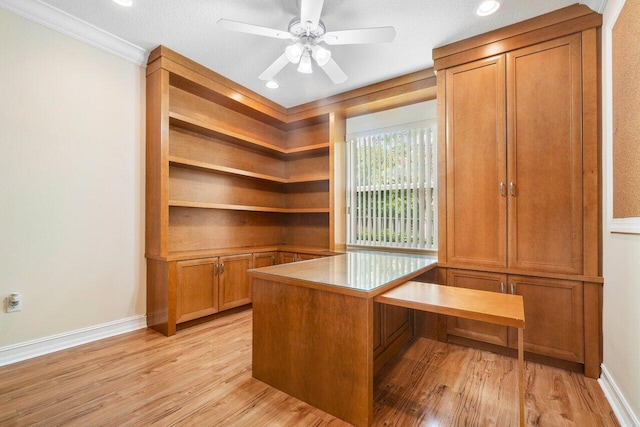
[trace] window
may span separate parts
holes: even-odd
[[[436,120],[430,120],[356,133],[347,136],[347,240],[350,245],[411,249],[437,250],[436,187]]]

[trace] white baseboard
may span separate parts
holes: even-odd
[[[615,382],[609,373],[604,364],[601,364],[602,373],[598,381],[601,387],[619,422],[622,427],[640,427],[640,421],[631,408]]]
[[[0,0],[0,7],[68,36],[122,58],[142,67],[146,66],[147,53],[145,49],[131,43],[48,4],[37,0]]]
[[[29,341],[0,348],[0,366],[3,366],[61,350],[136,330],[146,328],[146,315],[140,315],[103,324]]]

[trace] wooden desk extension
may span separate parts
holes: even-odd
[[[475,320],[518,328],[518,366],[519,420],[520,426],[524,426],[524,369],[523,330],[525,326],[523,298],[519,295],[505,294],[409,281],[373,298],[375,302]]]

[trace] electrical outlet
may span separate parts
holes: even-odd
[[[6,302],[7,304],[6,309],[7,307],[7,313],[15,312],[23,310],[22,309],[22,298],[20,294],[15,292],[8,297]]]

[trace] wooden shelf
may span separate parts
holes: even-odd
[[[173,112],[169,112],[170,121],[170,125],[195,132],[223,139],[231,142],[244,144],[260,150],[279,155],[297,155],[315,153],[313,152],[328,150],[329,146],[329,142],[288,149],[235,132],[225,128],[208,123]]]
[[[277,213],[329,213],[329,208],[282,208],[274,207],[252,206],[227,204],[196,202],[185,201],[170,200],[168,204],[173,207],[183,207],[209,209],[228,210],[245,211],[262,212]]]
[[[168,158],[170,165],[187,168],[227,174],[262,180],[284,184],[301,183],[323,181],[328,181],[329,177],[328,173],[311,175],[289,178],[285,178],[233,168],[192,160],[174,156],[169,156]]]

